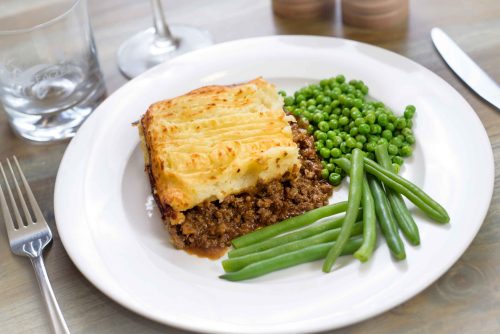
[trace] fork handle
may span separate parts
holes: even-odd
[[[34,257],[30,257],[31,262],[34,268],[38,282],[48,310],[52,323],[54,330],[55,334],[68,334],[70,333],[66,323],[60,309],[52,289],[45,267],[42,255]]]

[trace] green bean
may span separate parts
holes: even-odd
[[[234,249],[228,252],[228,258],[234,258],[258,252],[292,242],[298,240],[304,239],[341,226],[344,218],[344,216],[325,221],[319,224],[311,226],[273,238],[269,239],[240,248]],[[362,210],[359,210],[357,220],[362,218]]]
[[[340,254],[351,233],[352,228],[357,216],[360,205],[362,194],[362,184],[364,172],[363,171],[363,159],[364,153],[359,149],[353,149],[352,160],[353,161],[350,172],[350,181],[347,207],[345,219],[342,225],[341,231],[336,243],[331,249],[328,254],[323,265],[323,271],[326,273],[330,272],[333,265]]]
[[[262,251],[235,258],[232,258],[222,261],[222,266],[226,272],[231,272],[239,270],[253,263],[301,249],[314,245],[337,240],[340,233],[340,227],[335,229],[329,230],[305,239],[295,241]],[[363,230],[363,226],[361,221],[353,226],[351,236],[353,236],[361,234]]]
[[[373,197],[370,190],[366,175],[363,175],[363,192],[362,196],[363,218],[363,243],[359,249],[354,253],[354,257],[363,262],[368,261],[372,254],[375,247],[376,241],[376,224],[375,205]]]
[[[406,257],[404,246],[398,232],[397,224],[394,219],[393,215],[381,184],[376,178],[370,175],[368,178],[368,182],[374,198],[377,219],[383,235],[391,252],[396,259],[401,260],[405,259]]]
[[[374,175],[388,187],[405,196],[430,217],[441,223],[449,223],[449,216],[445,209],[422,190],[414,184],[398,175],[383,168],[372,160],[365,158],[366,169],[369,173]]]
[[[399,227],[403,233],[403,234],[412,245],[419,245],[420,243],[419,231],[417,226],[403,199],[402,195],[389,188],[386,191],[387,197],[390,204]],[[387,144],[376,146],[375,155],[379,164],[384,168],[390,171],[394,171],[393,169],[392,162],[387,150]]]
[[[445,209],[436,202],[422,190],[409,181],[396,174],[386,170],[373,161],[365,157],[364,161],[366,171],[376,177],[388,187],[403,195],[430,217],[440,223],[449,223],[449,217]],[[339,165],[342,169],[349,168],[351,164],[349,160],[345,158],[334,159],[335,164]],[[439,211],[435,209],[440,208]]]
[[[224,274],[220,276],[220,278],[232,281],[238,281],[258,277],[268,273],[283,269],[300,264],[318,260],[324,258],[335,243],[336,241],[315,245],[299,250],[281,255],[261,261],[253,263],[238,271]],[[355,237],[347,241],[343,248],[341,255],[346,255],[354,253],[360,246],[362,242],[362,237]]]
[[[375,205],[373,197],[371,193],[366,174],[365,173],[363,180],[363,195],[362,199],[363,215],[363,244],[357,252],[353,255],[360,261],[365,262],[371,257],[376,243],[376,224]],[[343,169],[348,175],[351,167],[350,161],[346,159],[338,159],[337,165]]]
[[[270,225],[245,235],[232,240],[232,243],[235,248],[239,248],[262,241],[283,233],[287,232],[309,225],[322,218],[340,213],[346,211],[347,207],[347,202],[344,201],[315,209],[307,212],[301,215],[290,218],[273,225]]]

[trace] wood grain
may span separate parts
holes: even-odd
[[[500,113],[468,89],[449,69],[433,48],[429,35],[430,28],[439,24],[495,81],[500,82],[500,0],[411,0],[408,25],[385,33],[342,26],[338,7],[334,18],[305,21],[285,19],[273,15],[270,1],[239,0],[185,1],[164,0],[164,6],[168,22],[185,23],[209,29],[217,42],[256,36],[280,34],[310,34],[342,37],[370,43],[394,51],[418,62],[443,78],[462,94],[475,110],[485,127],[492,145],[495,159],[495,188],[490,209],[481,229],[470,247],[455,265],[435,283],[414,298],[386,313],[334,333],[500,333],[500,211]],[[90,284],[78,271],[68,257],[60,242],[54,225],[53,194],[57,169],[68,142],[45,145],[33,145],[16,138],[9,129],[4,113],[0,113],[0,159],[16,154],[26,169],[26,173],[47,219],[55,232],[55,241],[46,256],[47,269],[60,304],[72,333],[185,333],[180,330],[161,325],[139,316],[116,304]],[[49,322],[30,263],[27,259],[14,256],[10,253],[3,223],[0,227],[0,333],[50,333]],[[151,25],[151,15],[148,1],[122,0],[88,0],[100,61],[110,94],[127,81],[117,70],[115,55],[120,43],[132,34]]]

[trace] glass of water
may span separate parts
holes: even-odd
[[[87,0],[31,0],[27,1],[9,0],[2,0],[0,15],[0,106],[5,110],[11,127],[18,136],[39,142],[47,142],[72,137],[85,119],[104,98],[106,93],[102,74],[99,65],[88,15]]]

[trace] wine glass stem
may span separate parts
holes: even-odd
[[[175,39],[172,35],[170,30],[166,22],[161,3],[161,0],[151,0],[152,7],[153,13],[153,19],[156,36],[158,41],[159,41],[163,44],[170,42],[171,45],[174,46],[177,44]]]

